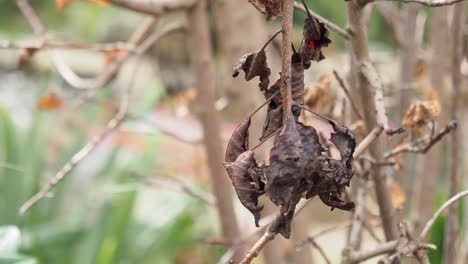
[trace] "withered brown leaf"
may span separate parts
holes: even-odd
[[[283,115],[283,111],[282,107],[274,106],[273,107],[274,103],[270,103],[269,105],[267,114],[263,128],[262,134],[260,140],[261,141],[265,140],[267,138],[280,128],[281,128],[282,124]]]
[[[293,101],[300,105],[304,105],[304,92],[305,94],[304,87],[305,87],[304,80],[304,70],[303,61],[301,55],[297,53],[293,45],[293,50],[294,50],[293,54],[291,58],[291,77],[292,97]]]
[[[232,76],[237,77],[242,69],[245,74],[245,80],[249,81],[250,80],[257,76],[261,77],[260,78],[260,82],[259,86],[262,91],[268,88],[269,82],[269,78],[271,71],[267,64],[266,58],[266,54],[264,48],[258,52],[254,53],[249,53],[240,58],[238,62],[234,65],[233,70]]]
[[[311,66],[311,59],[318,62],[326,58],[325,57],[321,50],[322,47],[326,47],[332,42],[329,38],[329,33],[327,29],[324,24],[311,15],[309,10],[304,1],[303,2],[307,12],[307,17],[304,22],[303,40],[301,44],[300,53],[303,60],[304,68],[307,69]]]
[[[226,148],[225,159],[226,162],[231,162],[235,161],[240,154],[248,150],[249,146],[249,129],[251,122],[251,117],[242,123],[236,128],[231,137]]]
[[[250,3],[259,11],[267,16],[267,21],[272,21],[276,20],[277,17],[282,15],[281,8],[281,2],[283,1],[277,0],[249,0]]]
[[[265,167],[266,186],[265,190],[271,201],[277,205],[284,205],[292,198],[292,188],[298,184],[298,179],[300,176],[300,166],[303,153],[303,147],[301,141],[300,135],[297,128],[295,118],[292,116],[288,117],[288,118],[276,140],[275,145],[271,150],[270,155],[270,164]]]
[[[340,153],[341,159],[346,165],[349,169],[353,166],[351,164],[356,144],[354,135],[350,129],[337,123],[333,121],[329,121],[330,125],[333,127],[334,131],[331,135],[330,141],[335,145]]]
[[[241,202],[254,216],[256,226],[259,227],[258,222],[260,218],[260,212],[264,206],[258,206],[258,197],[263,194],[263,187],[258,174],[258,166],[254,158],[254,153],[249,150],[240,154],[234,162],[225,162],[224,165],[230,177],[238,197]]]

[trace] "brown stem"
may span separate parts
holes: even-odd
[[[356,86],[361,97],[363,108],[367,110],[364,114],[364,121],[368,130],[376,125],[385,127],[386,123],[386,118],[382,100],[383,99],[381,82],[375,70],[370,62],[368,47],[367,31],[365,23],[363,20],[363,7],[358,0],[348,1],[348,18],[350,27],[354,35],[351,41],[353,55],[360,66],[361,74],[357,79],[358,82]],[[397,222],[395,216],[395,210],[392,203],[389,188],[379,166],[372,167],[372,175],[376,194],[385,234],[387,241],[394,240],[398,238]],[[381,144],[372,144],[370,147],[370,154],[377,160],[383,160],[383,153],[381,148]],[[376,102],[380,106],[377,117],[373,109],[376,109]],[[375,90],[375,102],[373,99],[372,86]]]
[[[277,30],[268,40],[261,49],[260,51],[264,51],[265,49],[271,42],[272,41],[276,38],[278,34],[283,33],[284,33],[284,30],[285,29],[281,28]]]
[[[464,3],[459,3],[454,6],[453,25],[452,30],[453,34],[452,47],[452,93],[451,106],[452,104],[451,115],[453,120],[459,120],[460,116],[461,90],[463,81],[463,77],[460,69],[463,57],[464,14],[466,13]],[[453,263],[457,262],[457,252],[459,251],[457,245],[457,236],[459,233],[460,225],[458,216],[459,206],[453,206],[448,209],[445,242],[445,263]],[[461,136],[459,130],[455,130],[451,135],[450,144],[451,144],[450,163],[449,192],[449,196],[455,195],[462,184],[461,183],[460,175],[461,163],[461,144],[460,140]]]
[[[337,71],[333,70],[334,75],[338,82],[339,82],[340,86],[344,92],[349,101],[351,105],[351,107],[355,115],[361,120],[363,120],[361,113],[360,113],[356,104],[352,98],[348,88],[347,88],[345,83],[344,82],[344,81],[338,73]]]
[[[212,54],[211,39],[205,1],[198,1],[196,5],[189,11],[189,23],[191,26],[189,33],[191,40],[191,46],[192,68],[196,82],[195,84],[199,91],[198,102],[200,108],[199,118],[202,124],[203,128],[207,159],[212,185],[213,193],[216,197],[217,211],[221,224],[222,232],[225,240],[228,245],[234,245],[240,233],[236,218],[231,194],[232,190],[227,176],[223,167],[222,143],[220,135],[220,117],[214,106],[215,100],[215,81],[213,77],[215,73]],[[244,252],[241,246],[234,256],[234,261],[239,261]]]
[[[292,101],[291,86],[291,48],[292,38],[293,22],[294,0],[283,0],[283,9],[282,28],[284,31],[282,35],[281,58],[282,56],[281,81],[281,93],[283,100],[283,118],[285,124],[288,117],[289,118],[291,114]]]

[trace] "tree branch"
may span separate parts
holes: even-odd
[[[431,7],[435,7],[448,5],[452,5],[459,2],[466,1],[464,0],[372,0],[368,2],[371,3],[369,2],[382,1],[393,1],[405,3],[416,3],[427,6]]]
[[[131,10],[141,13],[148,14],[154,16],[158,16],[165,15],[169,13],[191,8],[200,0],[110,0],[109,2],[117,6]]]

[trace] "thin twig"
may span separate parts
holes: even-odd
[[[351,105],[351,107],[356,116],[361,120],[363,119],[362,115],[361,115],[357,106],[352,98],[350,93],[343,79],[339,75],[337,71],[333,70],[334,75],[338,82],[339,82],[340,86],[344,92],[349,101]]]
[[[418,239],[420,241],[425,241],[425,239],[429,231],[432,227],[436,219],[441,215],[444,210],[462,198],[468,195],[468,189],[464,191],[460,192],[455,195],[444,203],[434,214],[428,221],[421,232]]]
[[[355,157],[355,158],[360,156],[380,135],[383,131],[383,127],[379,126],[377,126],[366,136],[356,148],[353,156]]]
[[[416,153],[420,153],[424,154],[435,144],[439,141],[446,135],[452,131],[457,128],[457,122],[452,120],[449,124],[437,133],[434,138],[430,138],[429,136],[425,136],[421,138],[414,141],[414,142],[399,146],[384,154],[384,158],[387,159],[401,153],[409,152]],[[418,146],[422,143],[428,141],[426,140],[430,140],[424,146]]]
[[[12,42],[10,41],[0,40],[0,49],[33,49],[37,50],[46,49],[72,49],[87,50],[101,52],[109,52],[118,50],[119,51],[134,52],[135,46],[129,43],[125,42],[101,43],[95,43],[89,44],[85,43],[65,42],[49,42],[41,40],[27,41]]]
[[[436,7],[448,5],[452,5],[456,3],[464,1],[465,0],[372,0],[368,2],[381,1],[393,1],[405,3],[416,3],[431,7]]]
[[[190,196],[191,196],[211,206],[214,206],[216,202],[214,197],[211,193],[199,190],[185,180],[184,180],[179,177],[170,177],[158,175],[153,175],[148,177],[144,176],[146,183],[153,186],[158,184],[165,183],[170,187],[183,192]],[[137,174],[133,175],[141,176]]]
[[[316,13],[312,10],[309,9],[310,14],[321,22],[323,23],[329,28],[334,31],[339,35],[346,39],[347,40],[351,40],[352,36],[349,31],[346,30],[337,25],[323,17]],[[305,7],[301,4],[297,2],[294,2],[294,7],[299,10],[305,13],[307,12]]]
[[[313,238],[309,238],[308,241],[308,242],[312,244],[313,247],[317,249],[319,253],[327,264],[331,264],[331,262],[330,260],[324,251],[320,246]]]
[[[19,213],[23,214],[32,206],[43,198],[61,181],[84,159],[113,132],[119,127],[124,120],[128,111],[130,98],[130,92],[134,85],[136,73],[138,69],[139,63],[134,69],[128,85],[123,94],[121,100],[119,110],[113,118],[108,122],[105,130],[90,141],[68,161],[42,189],[23,204],[20,208]]]
[[[269,241],[273,240],[276,234],[276,233],[267,230],[262,236],[253,246],[249,251],[244,258],[241,263],[243,264],[247,264],[251,262],[258,254]]]

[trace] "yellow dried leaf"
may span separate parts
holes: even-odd
[[[428,100],[422,101],[418,101],[411,104],[406,113],[402,121],[402,126],[408,129],[413,129],[424,125],[431,121],[435,120],[440,114],[441,110],[441,106],[437,92],[433,89],[429,89],[427,93]]]
[[[304,101],[305,105],[317,112],[328,113],[332,110],[335,99],[331,87],[331,76],[328,74],[324,74],[319,78],[318,82],[312,85],[308,88],[304,97]]]
[[[402,188],[396,181],[391,181],[390,186],[391,197],[393,205],[397,208],[402,208],[404,204],[406,201],[406,196],[403,189]]]

